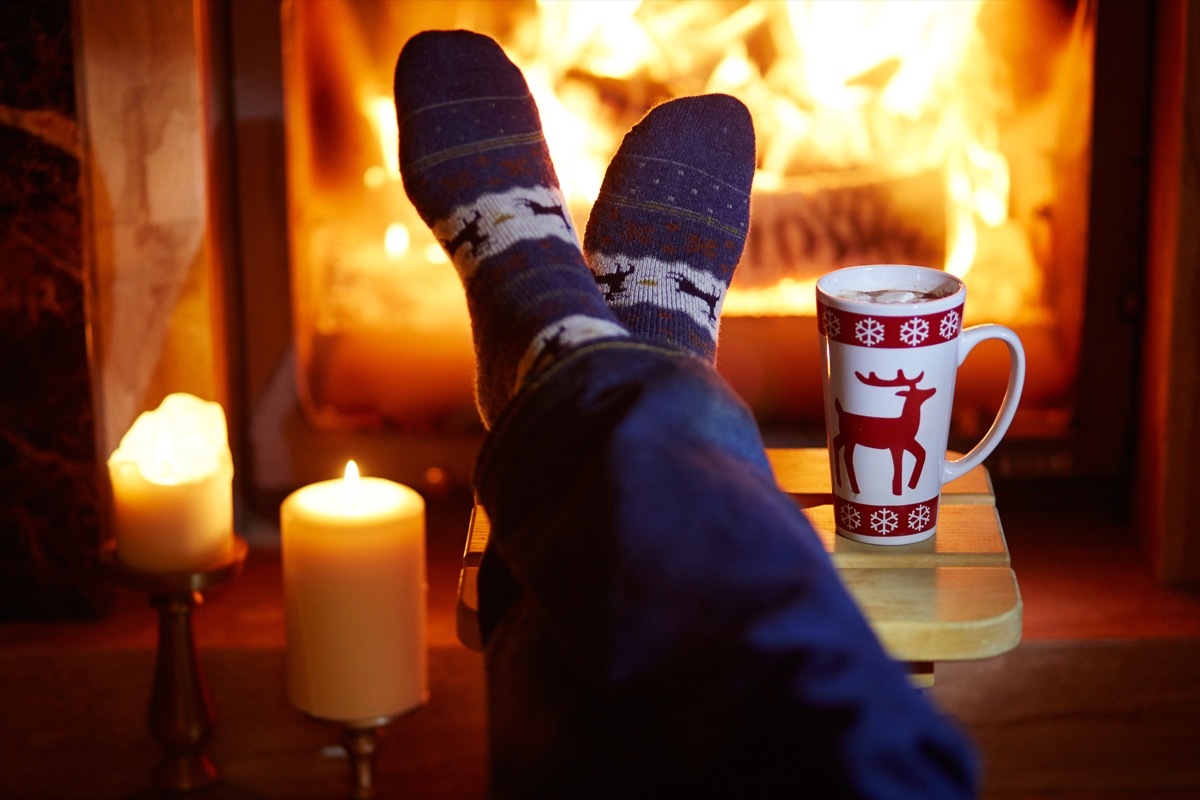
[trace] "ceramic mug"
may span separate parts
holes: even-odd
[[[908,544],[931,538],[935,534],[942,486],[981,464],[1005,435],[1017,408],[1025,376],[1025,354],[1018,336],[1009,328],[992,323],[962,329],[966,287],[960,279],[941,270],[907,265],[873,265],[844,268],[826,274],[817,281],[817,322],[821,339],[824,403],[837,533],[857,541],[888,545]],[[995,420],[983,438],[961,458],[948,461],[946,454],[957,369],[974,347],[986,339],[999,339],[1009,348],[1010,360],[1008,388]]]

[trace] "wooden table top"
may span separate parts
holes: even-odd
[[[865,544],[835,535],[828,458],[825,448],[768,449],[768,456],[780,487],[794,497],[810,519],[844,581],[887,650],[897,660],[925,666],[939,661],[980,659],[994,656],[1016,647],[1021,638],[1022,604],[986,468],[979,467],[944,487],[937,533],[931,539],[910,545],[888,546]],[[483,508],[477,506],[471,522],[459,587],[458,636],[466,646],[480,650],[475,578],[491,529]]]

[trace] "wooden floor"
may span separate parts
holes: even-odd
[[[1015,651],[988,661],[939,665],[934,693],[943,706],[962,721],[977,741],[984,758],[986,797],[992,800],[1096,798],[1100,800],[1194,800],[1200,797],[1200,678],[1200,591],[1169,591],[1155,584],[1130,526],[1092,493],[1062,496],[1014,493],[997,486],[997,499],[1024,603],[1023,642]]]
[[[1025,605],[1024,640],[1016,650],[988,661],[938,665],[933,695],[974,736],[984,758],[987,799],[1200,798],[1200,617],[1200,592],[1171,592],[1154,585],[1131,534],[1111,513],[1082,504],[1015,503],[998,487],[998,502]],[[142,596],[119,589],[113,613],[100,623],[0,624],[0,799],[127,798],[145,790],[157,751],[144,726],[152,674],[156,618]],[[245,572],[232,583],[209,592],[195,616],[196,637],[219,717],[210,750],[223,776],[222,795],[295,798],[344,797],[349,780],[335,730],[302,716],[287,704],[281,685],[283,640],[278,557],[267,534],[252,551]],[[429,543],[431,702],[391,725],[381,746],[378,778],[380,798],[482,798],[486,774],[482,656],[459,645],[453,628],[456,584],[470,507],[469,497],[454,496],[429,503]]]

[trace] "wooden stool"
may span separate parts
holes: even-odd
[[[824,448],[772,449],[766,451],[780,487],[795,498],[810,519],[845,583],[890,655],[908,665],[917,686],[932,685],[935,662],[980,659],[995,656],[1014,648],[1021,639],[1022,604],[986,468],[979,467],[944,487],[936,536],[923,542],[899,546],[880,546],[857,542],[835,534],[828,456]],[[482,648],[478,619],[477,570],[491,530],[483,508],[474,508],[459,583],[457,633],[464,646],[478,650]]]

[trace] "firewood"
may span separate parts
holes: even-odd
[[[779,189],[756,189],[752,197],[750,230],[743,256],[734,281],[735,288],[757,288],[772,285],[781,279],[810,280],[830,270],[858,264],[895,263],[941,267],[945,260],[946,214],[942,173],[932,170],[899,177],[866,170],[842,174],[828,174],[791,178]]]

